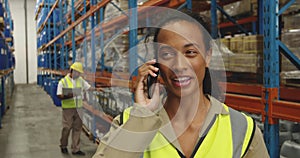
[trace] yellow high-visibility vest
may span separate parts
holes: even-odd
[[[252,118],[234,110],[223,104],[224,108],[230,113],[228,115],[220,114],[216,115],[215,120],[211,126],[204,139],[200,139],[195,148],[193,153],[191,157],[196,158],[214,158],[218,157],[227,158],[240,158],[245,154],[248,149],[255,131],[255,124]],[[144,152],[143,158],[185,158],[183,154],[177,149],[164,137],[162,133],[158,132],[157,133],[148,147]],[[130,115],[130,109],[132,108],[127,108],[123,113],[123,121],[125,122],[129,119]]]
[[[60,102],[62,102],[62,108],[66,109],[71,108],[78,108],[82,107],[82,98],[80,97],[81,98],[76,98],[64,99]],[[62,84],[64,88],[78,88],[82,88],[83,80],[81,77],[77,78],[75,82],[76,82],[76,83],[75,87],[74,87],[72,82],[69,76],[68,75],[66,76],[59,81],[62,83]]]

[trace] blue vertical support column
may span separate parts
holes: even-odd
[[[273,100],[280,98],[279,97],[279,47],[277,41],[279,38],[279,29],[278,6],[279,8],[278,0],[268,1],[270,0],[263,0],[263,8],[264,12],[263,20],[264,50],[264,58],[263,56],[264,70],[263,80],[264,86],[264,95],[263,93],[264,98],[266,117],[265,115],[264,130],[264,138],[271,158],[279,158],[279,130],[278,119],[272,118],[272,109],[273,105],[272,104]]]
[[[63,71],[65,68],[65,56],[64,58],[65,52],[64,39],[63,36],[60,40],[61,47],[60,52],[60,67]],[[59,3],[59,15],[60,21],[64,21],[63,20],[63,16],[64,18],[63,13],[63,0],[60,0]],[[63,24],[64,23],[60,22],[59,28],[60,32],[62,32],[64,28],[63,25]]]
[[[254,20],[252,23],[251,21],[252,29],[252,33],[253,35],[257,34],[256,23]]]
[[[96,14],[92,14],[90,18],[91,20],[91,61],[92,59],[91,64],[92,62],[91,72],[96,72],[96,66],[95,57],[96,59],[95,52],[95,32],[94,27],[96,26],[95,15]],[[91,5],[94,6],[96,5],[96,0],[91,0]]]
[[[137,70],[136,72],[137,65],[137,61],[138,57],[137,52],[137,48],[136,46],[138,41],[137,38],[137,31],[138,23],[137,18],[138,20],[137,4],[137,0],[130,0],[128,1],[129,15],[129,53],[129,69],[130,73],[134,76],[137,76]]]
[[[217,1],[215,0],[211,0],[211,35],[213,39],[219,38],[218,37],[218,25],[217,10]]]
[[[263,19],[264,15],[263,10],[264,9],[263,2],[262,0],[257,0],[258,2],[257,1],[258,7],[258,27],[259,31],[258,29],[258,34],[263,34],[264,22],[264,17]]]
[[[101,67],[101,71],[105,70],[104,69],[104,34],[102,26],[102,23],[104,19],[104,10],[103,6],[100,10],[100,25],[99,23],[100,29],[100,40],[101,56],[101,62],[100,60]]]
[[[51,18],[48,18],[47,21],[47,27],[45,27],[46,29],[46,33],[47,31],[46,35],[48,40],[47,41],[48,44],[51,40]],[[46,49],[48,49],[49,58],[48,57],[49,61],[49,69],[52,69],[52,63],[51,50],[51,46],[50,46]],[[51,8],[50,7],[50,0],[45,0],[47,5],[47,8],[48,12],[49,12]]]
[[[91,72],[94,73],[96,72],[96,68],[95,55],[95,32],[94,27],[95,29],[96,23],[95,15],[94,13],[90,16],[91,28],[91,61],[92,59],[91,63],[92,67],[91,68]],[[90,129],[93,134],[95,140],[96,138],[96,122],[95,120],[97,119],[95,115],[93,113],[92,115],[93,120],[92,124],[92,128],[91,126],[92,129]],[[90,2],[92,6],[95,6],[96,4],[96,0],[91,0]]]
[[[57,26],[58,26],[56,22],[58,21],[55,19],[57,15],[54,14],[56,14],[54,10],[53,10],[52,14],[53,24],[53,38],[57,36]],[[54,44],[54,51],[53,49],[54,57],[54,69],[56,70],[58,69],[57,64],[58,64],[57,61],[57,43],[56,45],[57,40]]]
[[[72,61],[74,64],[76,57],[76,50],[75,35],[75,26],[72,30]],[[75,21],[75,11],[74,0],[71,0],[71,20],[73,24]]]
[[[87,26],[87,20],[85,20],[83,21],[84,35],[85,36],[84,39],[83,47],[84,57],[84,67],[87,68],[87,62],[88,64],[87,55],[87,42],[86,38]],[[83,1],[84,5],[83,15],[85,15],[87,10],[87,7],[86,0]]]
[[[69,68],[68,60],[69,62],[69,55],[68,48],[66,47],[64,47],[64,55],[65,59],[64,57],[65,65],[64,64],[66,70],[67,69]],[[68,6],[66,2],[66,0],[64,0],[63,11],[67,11],[68,10]],[[66,28],[64,24],[63,27],[64,30]],[[63,16],[65,15],[64,13]],[[66,24],[67,26],[67,23]]]
[[[192,10],[192,0],[186,0],[187,8],[187,9]]]

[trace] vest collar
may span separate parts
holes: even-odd
[[[167,113],[163,107],[158,113],[161,119],[162,123],[162,125],[160,129],[159,130],[162,135],[170,142],[171,142],[173,146],[177,148],[179,151],[183,153],[183,151],[181,148],[175,133],[172,126],[169,118]],[[212,96],[208,96],[211,106],[209,110],[205,121],[204,122],[203,126],[200,131],[198,140],[202,137],[205,131],[213,120],[215,116],[220,114],[225,115],[229,115],[229,111],[228,111],[224,108],[223,103],[222,103],[213,97]]]
[[[79,79],[80,77],[80,76],[76,79],[74,79],[70,77],[70,73],[69,73],[65,76],[71,81],[75,81]]]

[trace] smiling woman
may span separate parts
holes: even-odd
[[[260,131],[256,126],[252,118],[245,115],[230,108],[213,97],[212,93],[210,84],[207,85],[205,80],[210,80],[208,71],[212,53],[212,40],[209,34],[209,25],[205,21],[204,17],[188,12],[184,11],[184,16],[180,16],[174,15],[167,18],[156,28],[153,39],[155,56],[155,60],[148,61],[139,68],[135,93],[135,105],[127,109],[119,116],[115,120],[110,131],[102,140],[94,157],[109,157],[138,158],[142,156],[146,158],[185,157],[224,157],[228,158],[237,157],[269,157]],[[158,71],[165,85],[154,84],[155,88],[153,96],[150,100],[145,92],[147,88],[147,76],[156,77]],[[160,99],[160,88],[165,87],[167,98],[162,102]]]

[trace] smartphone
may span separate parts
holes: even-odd
[[[147,76],[147,90],[148,98],[151,99],[153,95],[155,87],[156,86],[151,86],[155,83],[157,83],[158,75],[159,75],[159,71],[157,72],[156,73],[157,76],[155,77],[154,77],[150,75]],[[157,67],[158,69],[159,67],[158,62],[157,64],[156,62],[153,66]]]

